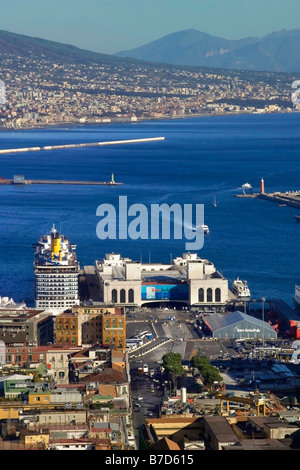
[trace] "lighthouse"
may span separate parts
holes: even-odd
[[[260,193],[263,194],[265,193],[264,179],[262,177],[260,187]]]

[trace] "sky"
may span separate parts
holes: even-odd
[[[0,0],[0,30],[57,41],[93,51],[112,54],[140,46],[171,33],[192,28],[227,39],[238,39],[250,36],[262,37],[267,34],[284,29],[300,29],[300,0]]]

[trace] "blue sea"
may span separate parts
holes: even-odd
[[[51,128],[36,130],[0,131],[0,149],[10,148],[157,137],[165,137],[164,141],[0,155],[0,177],[12,178],[16,174],[24,175],[26,179],[39,179],[109,181],[113,172],[116,181],[123,182],[122,186],[84,186],[54,185],[0,186],[0,296],[13,297],[15,301],[25,301],[29,306],[33,305],[34,288],[33,261],[34,250],[32,246],[44,234],[49,232],[53,224],[77,246],[77,255],[81,266],[93,264],[96,259],[102,259],[106,253],[113,252],[137,260],[156,262],[168,262],[185,251],[185,240],[99,240],[95,230],[100,219],[96,214],[97,207],[104,203],[119,205],[119,196],[128,196],[128,204],[141,203],[149,207],[155,203],[204,204],[205,223],[210,229],[202,249],[198,251],[199,256],[213,262],[219,271],[231,281],[237,277],[247,280],[253,297],[280,298],[292,305],[295,283],[299,282],[299,248],[300,224],[294,221],[298,210],[258,199],[241,199],[233,196],[242,193],[241,185],[248,181],[255,192],[259,190],[261,177],[265,179],[266,192],[300,189],[300,114],[276,114],[272,115],[244,115],[198,118],[93,126],[80,126],[69,128]],[[212,206],[215,196],[218,207]]]

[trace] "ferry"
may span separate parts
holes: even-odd
[[[204,234],[208,234],[210,230],[209,231],[209,226],[207,225],[201,224],[203,225],[199,225],[195,228],[198,230],[200,230],[204,232]]]
[[[237,279],[233,281],[231,288],[232,292],[239,298],[249,298],[250,296],[250,291],[248,286],[247,281],[240,280],[238,277]]]

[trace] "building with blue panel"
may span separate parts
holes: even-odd
[[[218,310],[223,310],[228,300],[229,294],[228,281],[221,275],[210,261],[199,258],[196,253],[185,253],[180,257],[173,259],[172,263],[144,263],[133,261],[128,258],[122,258],[120,254],[107,254],[103,260],[94,262],[101,298],[104,303],[125,306],[137,307],[154,304],[164,304],[171,303],[189,306],[196,306]]]

